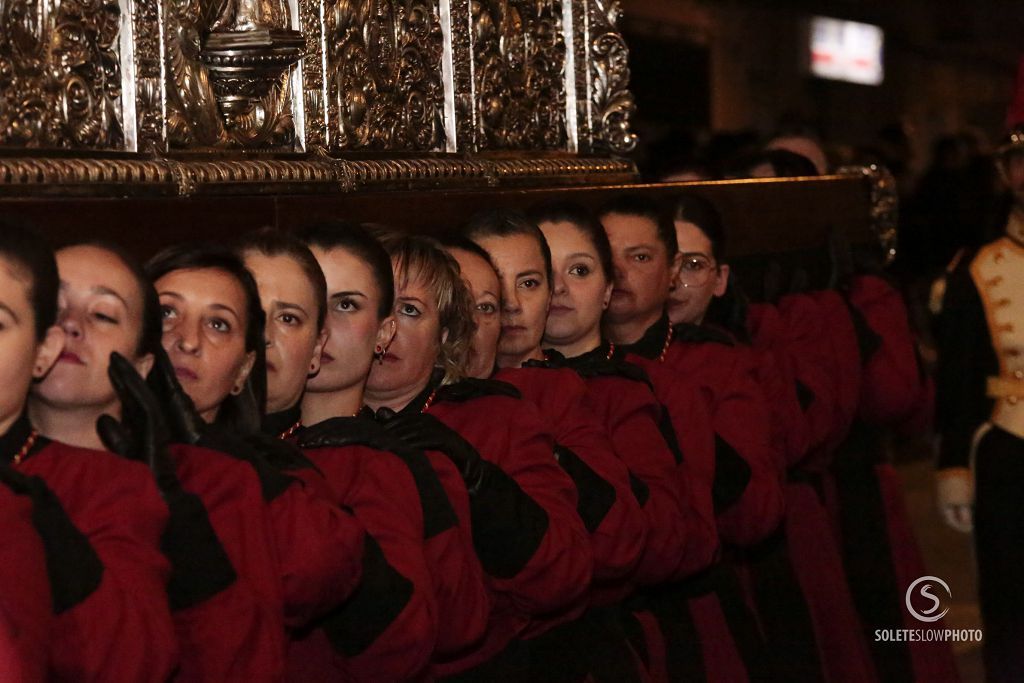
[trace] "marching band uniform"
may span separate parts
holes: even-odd
[[[1024,302],[1024,210],[1018,204],[1010,216],[1004,236],[982,247],[972,260],[964,260],[950,276],[945,295],[941,323],[937,418],[942,437],[938,465],[940,504],[970,504],[973,474],[974,529],[978,568],[979,598],[984,625],[984,653],[988,675],[999,682],[1024,679],[1024,592],[1020,584],[1020,568],[1024,563],[1024,507],[1020,503],[1020,483],[1024,478]]]

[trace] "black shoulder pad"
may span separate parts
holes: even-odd
[[[467,378],[454,384],[442,386],[438,388],[435,399],[439,401],[464,402],[476,398],[487,396],[505,396],[513,398],[521,398],[521,394],[517,388],[510,384],[499,380]]]
[[[717,343],[729,346],[735,346],[735,340],[726,332],[711,326],[688,324],[690,323],[681,323],[673,326],[674,341],[678,341],[694,343]]]

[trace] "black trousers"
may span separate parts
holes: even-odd
[[[992,428],[982,439],[978,446],[975,463],[976,499],[974,519],[979,585],[979,599],[984,627],[983,636],[984,660],[989,681],[1012,683],[1024,682],[1024,440],[999,428]]]

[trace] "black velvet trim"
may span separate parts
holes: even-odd
[[[708,681],[699,634],[687,605],[688,593],[688,581],[659,586],[643,591],[641,604],[652,613],[657,621],[664,639],[667,671],[670,681],[703,682]]]
[[[906,643],[876,642],[874,635],[876,629],[903,629],[902,611],[905,597],[895,574],[892,549],[889,540],[885,503],[874,466],[883,448],[878,430],[856,421],[847,438],[837,450],[832,468],[839,500],[839,512],[844,566],[852,595],[881,680],[908,681],[915,679],[909,649]]]
[[[371,646],[399,616],[411,600],[414,590],[414,584],[390,565],[378,543],[371,535],[366,534],[364,548],[362,578],[357,588],[346,602],[318,621],[315,626],[323,629],[333,647],[345,657],[357,656]]]
[[[749,465],[732,446],[716,433],[715,438],[715,474],[712,489],[712,496],[715,513],[721,514],[738,501],[746,489],[750,481],[752,473]]]
[[[33,502],[32,523],[42,539],[48,576],[51,588],[53,613],[59,615],[81,603],[97,590],[102,580],[104,565],[87,538],[72,522],[58,499],[39,477],[28,477],[29,494]]]
[[[463,402],[476,398],[487,396],[504,396],[518,399],[522,397],[520,391],[513,385],[499,380],[470,378],[466,378],[456,383],[438,387],[436,401]]]
[[[392,453],[406,464],[413,478],[419,495],[424,523],[424,538],[429,539],[458,525],[458,519],[453,507],[437,475],[425,454],[407,445],[374,420],[361,417],[332,418],[315,426],[318,434],[330,433],[330,445],[340,447],[351,445],[360,445]],[[305,446],[310,445],[305,440],[311,433],[308,428],[298,432],[299,443]]]
[[[269,436],[277,437],[288,430],[300,420],[301,416],[301,405],[297,404],[285,410],[268,414],[264,416],[261,424],[261,432]]]
[[[659,320],[646,330],[642,337],[635,343],[621,346],[623,352],[631,352],[651,360],[659,358],[664,348],[669,331],[670,325],[667,315],[663,315]]]
[[[798,379],[795,379],[795,388],[798,401],[802,411],[806,412],[813,404],[816,399],[815,393],[807,386]]]
[[[231,586],[238,579],[235,570],[209,520],[207,511],[198,496],[185,492],[178,492],[165,497],[170,513],[168,524],[161,538],[161,550],[170,562],[172,570],[167,589],[171,608],[176,611],[188,608],[203,602]]]
[[[251,435],[251,440],[247,440],[212,427],[204,431],[197,444],[202,447],[221,452],[248,463],[253,467],[259,479],[264,502],[271,502],[284,492],[289,486],[295,483],[295,479],[274,468],[266,458],[266,447],[255,439],[261,435]]]
[[[743,549],[742,557],[749,570],[753,583],[753,596],[766,642],[774,680],[812,683],[825,680],[809,608],[789,557],[785,533],[782,529],[755,546]]]
[[[881,349],[882,339],[870,326],[861,311],[844,296],[843,300],[849,312],[855,332],[861,364],[863,366]]]
[[[645,506],[650,496],[650,490],[647,484],[642,480],[635,476],[631,470],[629,476],[631,491],[642,509]]]
[[[673,455],[675,463],[678,465],[684,463],[684,458],[672,420],[667,406],[663,405],[658,422],[658,429]]]
[[[490,576],[501,579],[509,579],[517,575],[529,562],[536,552],[548,530],[549,520],[546,511],[521,489],[517,482],[492,463],[483,460],[482,465],[487,470],[478,494],[470,498],[473,541],[483,568]]]
[[[715,343],[730,346],[735,346],[735,340],[729,333],[719,328],[709,325],[698,325],[686,323],[681,323],[673,326],[673,340],[682,342],[695,343]]]
[[[563,470],[569,475],[576,487],[578,494],[577,511],[589,533],[594,534],[615,503],[617,498],[614,487],[597,473],[572,450],[557,443],[554,448],[556,459]]]
[[[23,413],[0,438],[0,457],[2,457],[4,462],[10,463],[27,441],[31,433],[32,427],[26,415]]]
[[[568,359],[556,350],[545,350],[546,359],[543,363],[550,367],[563,367],[571,369],[584,378],[589,378],[601,376],[613,376],[645,383],[653,390],[653,386],[646,372],[638,366],[625,360],[625,355],[618,346],[614,349],[611,359],[608,357],[610,344],[604,343],[590,351]],[[542,365],[540,361],[527,361],[526,366]]]
[[[721,562],[712,570],[711,577],[714,585],[714,589],[729,629],[748,674],[749,679],[753,681],[766,680],[793,680],[774,678],[770,669],[768,648],[757,626],[757,621],[744,598],[743,592],[734,568],[729,562]]]

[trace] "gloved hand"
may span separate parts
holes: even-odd
[[[470,494],[473,495],[480,490],[487,470],[487,464],[476,449],[467,441],[432,415],[422,413],[399,414],[383,423],[386,430],[399,438],[408,445],[421,450],[434,450],[444,453],[453,463],[459,471]]]
[[[154,365],[146,381],[149,388],[158,400],[166,420],[171,442],[196,445],[207,428],[207,425],[196,409],[194,403],[178,382],[173,366],[167,354],[161,349],[156,352]]]
[[[968,468],[949,468],[940,470],[936,473],[937,497],[940,514],[948,525],[955,530],[964,533],[970,533],[973,529],[973,476]]]
[[[109,450],[126,458],[145,463],[153,473],[158,487],[164,497],[180,492],[181,486],[176,474],[176,467],[167,450],[170,439],[170,432],[159,401],[132,365],[117,352],[112,352],[107,373],[122,405],[122,418],[120,422],[109,415],[102,415],[97,421],[97,431],[101,440]]]
[[[203,602],[232,584],[236,579],[235,571],[211,524],[206,508],[198,496],[183,490],[176,473],[176,466],[167,449],[171,436],[161,403],[134,368],[123,356],[115,352],[111,356],[108,371],[111,382],[121,401],[123,419],[119,422],[107,414],[97,419],[97,432],[108,449],[126,458],[143,462],[150,468],[170,513],[161,541],[161,550],[171,563],[172,570],[167,589],[171,608],[176,611]],[[173,371],[167,362],[173,380]]]

